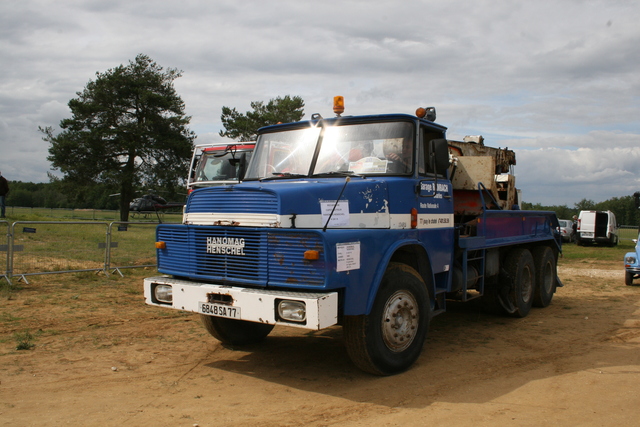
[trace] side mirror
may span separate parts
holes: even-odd
[[[450,165],[448,144],[447,140],[442,138],[443,139],[434,139],[429,142],[429,147],[428,154],[429,158],[427,163],[430,167],[430,169],[435,170],[436,174],[441,175],[446,175],[446,172]]]
[[[247,158],[247,153],[242,153],[242,154],[239,160],[238,177],[238,181],[242,181],[246,172],[247,166],[247,161],[246,156]]]

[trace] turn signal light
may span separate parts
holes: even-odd
[[[418,212],[416,208],[412,208],[411,211],[411,228],[413,229],[417,228],[418,222]]]
[[[304,259],[309,260],[317,260],[320,258],[319,255],[319,251],[315,250],[308,250],[304,252]]]
[[[156,244],[155,245],[156,249],[166,249],[166,242],[162,241],[158,241],[154,243]]]

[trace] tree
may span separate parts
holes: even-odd
[[[262,127],[279,123],[285,123],[298,121],[304,116],[304,102],[301,97],[296,96],[292,97],[288,95],[283,98],[278,97],[269,101],[266,105],[261,101],[251,102],[252,111],[248,111],[244,114],[239,113],[236,109],[223,106],[221,118],[225,130],[219,132],[220,136],[227,137],[239,141],[252,141],[256,139],[258,129]]]
[[[52,127],[38,128],[45,135],[43,139],[50,143],[48,160],[52,163],[53,169],[62,172],[64,182],[72,185],[76,193],[80,190],[100,185],[117,189],[120,194],[120,217],[122,221],[128,221],[129,205],[138,187],[173,190],[186,178],[195,135],[187,127],[191,118],[184,114],[184,103],[176,92],[172,82],[181,76],[181,71],[174,69],[165,70],[147,56],[140,54],[126,66],[122,65],[103,73],[97,72],[95,81],[89,81],[84,90],[68,103],[73,117],[60,121],[61,132],[55,136]]]
[[[594,210],[596,205],[594,201],[586,199],[583,198],[579,203],[574,204],[575,209],[579,211],[584,210]]]

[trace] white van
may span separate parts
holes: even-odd
[[[583,245],[592,243],[613,246],[618,245],[618,228],[614,214],[610,211],[581,211],[578,220],[576,241],[578,245]]]

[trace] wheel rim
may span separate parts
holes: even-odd
[[[419,322],[419,311],[417,301],[411,293],[406,291],[396,291],[387,301],[384,308],[382,320],[382,325],[383,339],[386,347],[395,352],[400,352],[406,349],[410,346],[417,334]]]
[[[531,269],[525,266],[522,277],[521,286],[521,297],[523,302],[526,303],[531,299],[533,291],[533,281]]]

